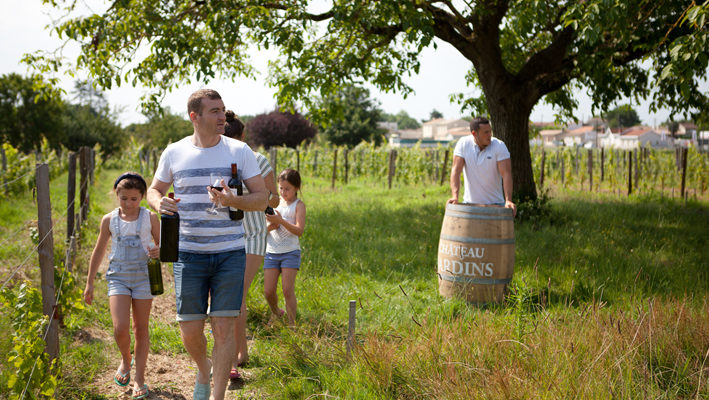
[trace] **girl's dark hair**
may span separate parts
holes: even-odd
[[[114,191],[118,192],[117,191],[121,189],[138,189],[142,196],[145,196],[147,189],[147,185],[145,180],[138,174],[134,172],[126,172],[117,178],[114,184]]]
[[[284,180],[288,182],[292,185],[298,190],[302,189],[301,188],[301,177],[298,171],[294,169],[288,168],[280,173],[278,177],[278,181],[282,181]]]
[[[238,140],[242,140],[244,131],[244,124],[235,113],[231,110],[227,110],[225,114],[226,118],[225,130],[224,135]]]

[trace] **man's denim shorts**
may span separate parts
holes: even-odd
[[[264,269],[281,269],[286,268],[299,269],[301,261],[301,250],[295,250],[290,252],[284,253],[267,253],[264,259]]]
[[[179,252],[178,261],[173,264],[176,297],[177,321],[184,321],[203,320],[208,317],[237,317],[240,311],[243,294],[243,283],[245,267],[245,250],[239,250],[213,254],[202,254],[186,252]]]

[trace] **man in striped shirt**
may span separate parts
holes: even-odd
[[[194,127],[194,134],[168,146],[162,154],[147,196],[148,203],[162,214],[171,214],[179,211],[180,217],[179,257],[173,266],[175,280],[177,315],[185,348],[197,364],[199,371],[195,380],[194,399],[210,399],[210,368],[214,376],[214,399],[220,400],[224,397],[234,350],[234,318],[238,316],[241,305],[245,262],[243,222],[229,219],[228,206],[248,211],[265,210],[268,194],[253,152],[245,143],[224,136],[225,108],[220,96],[215,90],[203,89],[192,94],[188,101],[188,112]],[[230,165],[236,163],[242,180],[248,189],[248,195],[236,196],[229,190],[218,191],[209,187],[212,173],[225,177],[220,183],[224,188],[231,172]],[[209,315],[214,341],[211,363],[207,356],[204,322]],[[221,204],[215,216],[207,212],[212,203]],[[175,200],[165,196],[171,185],[175,188]]]

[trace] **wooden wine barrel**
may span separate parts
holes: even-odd
[[[514,239],[513,210],[498,206],[472,204],[447,204],[441,231],[438,252],[438,265],[439,291],[442,296],[452,298],[460,298],[472,303],[497,303],[503,300],[507,285],[512,279],[514,267]]]

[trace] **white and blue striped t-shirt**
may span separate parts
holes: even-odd
[[[154,178],[164,182],[172,182],[176,196],[181,201],[177,204],[180,217],[180,236],[179,245],[180,251],[207,254],[235,250],[244,248],[244,230],[241,221],[230,221],[227,207],[218,208],[218,215],[211,215],[206,210],[212,206],[206,187],[210,184],[210,174],[219,173],[227,183],[231,174],[231,164],[236,163],[241,181],[247,180],[261,173],[253,152],[245,143],[221,135],[218,145],[207,148],[196,147],[192,142],[192,137],[188,136],[175,143],[168,145],[161,156]]]

